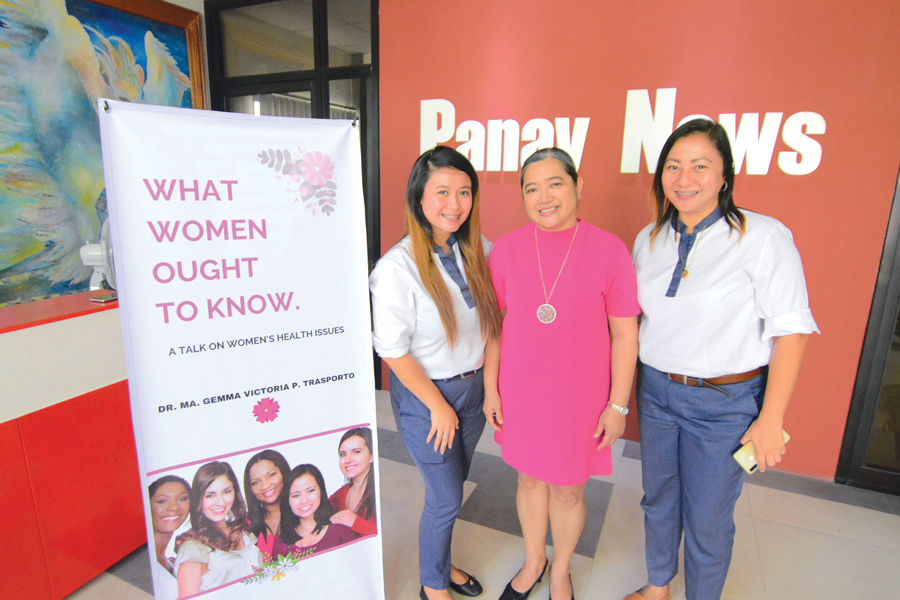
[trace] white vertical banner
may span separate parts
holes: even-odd
[[[351,428],[376,428],[367,277],[366,240],[358,126],[348,121],[278,118],[161,107],[99,100],[104,168],[134,426],[142,482],[156,600],[192,597],[218,599],[338,598],[383,599],[380,523],[371,517],[369,527],[317,523],[315,535],[257,536],[250,533],[251,514],[278,495],[282,526],[289,510],[300,528],[321,518],[330,497],[347,488],[346,466],[339,465],[339,442]],[[289,473],[271,473],[274,462],[305,473],[288,488]],[[268,474],[250,469],[261,462]]]

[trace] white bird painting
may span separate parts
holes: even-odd
[[[97,242],[106,209],[96,99],[105,98],[170,106],[190,106],[190,81],[162,39],[146,28],[142,40],[135,34],[143,19],[115,10],[130,22],[127,35],[120,35],[107,19],[88,24],[70,14],[79,6],[94,10],[88,0],[19,0],[0,0],[0,306],[53,294],[86,290],[92,270],[81,263],[78,250],[84,243]],[[139,49],[143,40],[143,55],[138,59],[126,37]]]

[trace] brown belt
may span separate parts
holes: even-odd
[[[732,384],[746,381],[758,376],[763,372],[761,367],[750,371],[742,373],[726,375],[712,378],[702,379],[671,373],[665,373],[669,379],[684,385],[696,387],[703,387],[705,383],[715,386]]]

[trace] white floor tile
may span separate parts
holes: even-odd
[[[741,494],[738,499],[735,509],[735,514],[753,515],[750,499],[748,483],[744,483]]]
[[[896,596],[900,586],[900,517],[759,486],[745,485],[735,510],[736,536],[732,563],[722,600],[854,600]],[[613,446],[614,474],[596,479],[615,484],[594,559],[574,556],[572,567],[575,596],[580,600],[619,600],[646,583],[641,473],[641,461],[623,457],[624,441]],[[418,525],[424,503],[424,486],[417,468],[387,459],[379,462],[380,500],[386,600],[417,600],[419,589],[418,555]],[[487,590],[482,600],[495,600],[524,562],[523,539],[470,522],[458,521],[454,530],[453,563],[477,576]],[[106,572],[65,600],[152,600],[152,596]],[[388,392],[376,392],[378,427],[396,431]],[[499,457],[501,448],[493,441],[493,430],[487,427],[476,449]],[[672,585],[672,600],[684,599],[683,561]],[[545,577],[531,598],[545,600],[549,593],[549,578]],[[478,486],[468,481],[465,487],[465,499]]]
[[[639,490],[642,494],[643,487],[642,482],[641,460],[639,460],[623,457],[618,461],[617,472],[615,482],[616,486],[624,486]]]
[[[576,555],[572,557],[571,566],[571,572],[573,585],[573,589],[576,598],[583,598],[587,588],[593,564],[592,560],[586,557]]]
[[[524,559],[524,548],[520,537],[487,528],[465,521],[457,521],[454,531],[451,553],[453,564],[475,576],[485,588],[484,599],[497,598],[503,590],[506,584],[515,574],[521,566]],[[418,568],[396,596],[394,600],[417,600],[420,588]],[[546,585],[546,580],[536,590]]]
[[[385,509],[395,509],[406,513],[413,507],[420,509],[424,504],[424,484],[417,468],[414,466],[390,460],[383,460],[379,462],[380,469],[378,473],[379,479],[379,487],[381,503],[385,505]]]
[[[757,518],[776,522],[900,551],[900,516],[883,513],[858,507],[763,487],[750,484],[749,490],[753,516]]]
[[[396,598],[416,570],[418,558],[418,526],[424,501],[424,486],[418,471],[415,467],[393,461],[383,460],[380,462],[381,518],[383,558],[384,558],[385,595],[386,599]]]
[[[402,587],[401,589],[397,590],[396,595],[388,595],[386,585],[386,600],[420,600],[420,594],[419,571],[416,567],[412,574]]]
[[[452,552],[454,564],[467,571],[476,575],[485,588],[484,599],[497,598],[524,563],[524,543],[522,538],[504,533],[465,521],[458,521],[455,527]],[[571,574],[576,597],[581,597],[588,580],[592,564],[591,559],[576,554],[571,561]],[[540,598],[549,595],[549,575],[545,574],[541,583],[537,585],[532,593],[532,597]],[[548,546],[546,550],[549,560],[553,558],[553,548]]]
[[[643,511],[640,507],[642,492],[634,488],[617,484],[614,489],[595,557],[594,568],[598,573],[592,573],[592,582],[586,598],[606,598],[619,593],[619,599],[644,585],[647,580],[645,564]],[[765,588],[762,582],[762,571],[757,544],[753,518],[748,514],[735,513],[736,532],[732,563],[724,594],[747,600],[766,600]],[[679,572],[672,583],[672,600],[684,600],[683,547],[680,554]],[[611,591],[601,583],[606,577],[612,580],[615,591]]]
[[[381,468],[379,475],[381,498],[381,521],[384,534],[382,538],[385,578],[385,598],[390,599],[406,593],[406,587],[410,580],[418,581],[418,532],[419,522],[424,505],[424,483],[416,467],[388,460],[384,460],[379,463]],[[475,489],[476,484],[467,481],[464,485],[464,502]],[[413,598],[418,598],[418,584],[416,583]],[[458,521],[457,528],[464,522]]]
[[[647,575],[643,562],[629,565],[615,565],[597,560],[592,565],[590,576],[581,596],[576,596],[585,600],[619,600],[638,589],[646,583]]]
[[[464,521],[458,521],[455,527],[452,550],[453,562],[462,569],[475,575],[485,588],[484,598],[498,598],[508,582],[517,572],[524,562],[524,547],[522,538]]]
[[[755,524],[768,598],[774,600],[857,600],[896,597],[900,586],[900,552],[802,528],[756,518]]]
[[[767,599],[759,550],[753,516],[735,513],[735,519],[736,531],[731,564],[723,592],[723,596],[748,600],[763,600]]]
[[[613,490],[595,555],[595,561],[605,562],[613,566],[632,570],[643,568],[644,562],[644,531],[643,512],[639,504],[643,494],[641,490],[617,484]],[[623,458],[622,461],[633,460]]]

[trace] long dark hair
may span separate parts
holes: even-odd
[[[484,339],[498,339],[500,335],[501,321],[489,269],[482,245],[477,174],[468,159],[456,150],[445,146],[437,146],[425,152],[416,160],[409,177],[406,198],[406,216],[407,232],[411,237],[412,254],[424,287],[437,306],[449,346],[454,347],[457,337],[457,325],[452,298],[433,258],[434,239],[432,226],[425,216],[422,203],[425,188],[434,171],[444,168],[453,168],[467,175],[470,181],[472,197],[472,206],[469,216],[455,233],[462,255],[466,277],[475,305]]]
[[[679,139],[696,134],[703,135],[713,144],[723,161],[723,176],[726,184],[724,190],[718,190],[718,208],[731,229],[743,233],[745,229],[745,217],[735,204],[733,196],[734,186],[734,162],[730,143],[726,132],[722,125],[709,119],[697,118],[680,125],[667,139],[660,153],[652,186],[652,192],[655,198],[655,214],[656,222],[650,237],[655,240],[656,236],[670,220],[678,218],[678,210],[666,199],[662,183],[662,176],[667,158],[673,146]]]
[[[250,473],[251,467],[261,461],[266,460],[271,461],[281,474],[283,480],[291,470],[285,458],[277,451],[267,449],[253,456],[246,465],[244,473],[244,489],[250,524],[248,530],[259,537],[270,530],[266,522],[267,510],[265,504],[255,497],[252,491]],[[286,488],[282,488],[281,496],[285,494]],[[272,531],[271,533],[277,535],[279,531]]]
[[[363,519],[374,519],[376,514],[375,487],[373,483],[375,480],[375,463],[373,459],[365,480],[365,488],[358,507],[353,512]],[[339,452],[342,444],[348,439],[352,437],[360,437],[365,443],[369,451],[374,458],[371,429],[367,427],[361,427],[348,430],[341,438],[339,442]]]
[[[231,510],[231,517],[226,522],[233,532],[241,532],[245,526],[247,514],[237,477],[228,463],[215,461],[201,466],[197,471],[193,479],[190,495],[191,499],[190,513],[192,526],[191,530],[179,536],[176,541],[176,551],[186,539],[195,539],[211,548],[228,551],[236,549],[236,541],[223,534],[218,528],[203,515],[202,506],[203,497],[208,488],[217,477],[224,475],[229,479],[234,489],[234,500]]]
[[[320,491],[320,501],[319,506],[313,515],[316,525],[312,533],[313,535],[317,534],[325,527],[331,524],[330,517],[336,514],[329,500],[322,474],[318,468],[310,464],[300,464],[291,471],[285,482],[285,491],[282,495],[281,502],[281,529],[280,538],[288,545],[294,544],[302,538],[295,530],[300,524],[300,517],[294,514],[290,506],[290,488],[294,481],[303,475],[308,474],[312,475]]]

